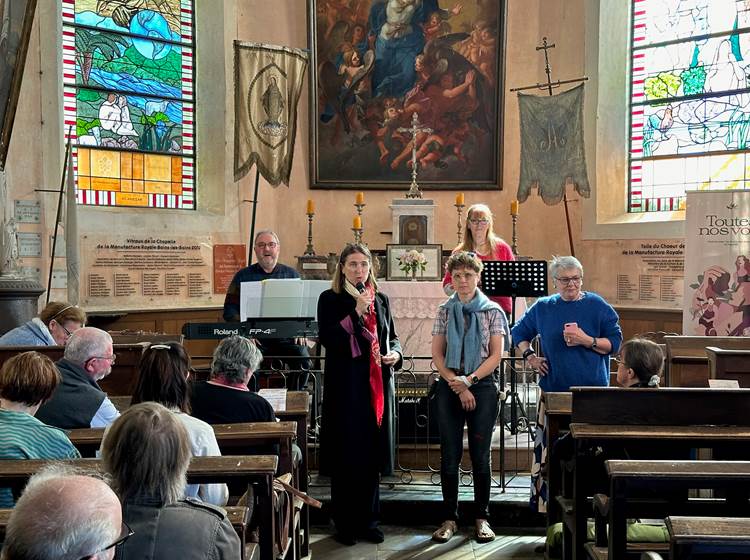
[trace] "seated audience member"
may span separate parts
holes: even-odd
[[[122,522],[121,505],[116,495],[102,480],[80,473],[70,466],[57,464],[49,466],[31,477],[8,522],[1,559],[6,560],[68,560],[72,559],[107,560],[114,558],[116,551],[132,534],[129,528]]]
[[[46,423],[63,429],[107,427],[120,415],[97,383],[109,374],[116,358],[113,349],[112,339],[108,333],[93,327],[85,327],[76,331],[70,338],[65,348],[64,357],[55,364],[62,375],[62,381],[53,394],[51,399],[41,406],[36,417]]]
[[[60,459],[79,458],[80,454],[63,431],[57,428],[46,425],[34,417],[41,404],[50,398],[60,381],[60,375],[51,359],[34,351],[30,351],[13,356],[5,362],[0,370],[0,459]],[[11,508],[15,504],[10,488],[1,488],[0,493],[0,508]]]
[[[167,407],[181,421],[188,433],[193,456],[221,456],[213,428],[204,421],[191,416],[188,381],[189,371],[189,357],[183,346],[175,341],[165,344],[152,344],[144,353],[140,362],[139,378],[130,404],[152,401]],[[225,484],[188,485],[185,491],[186,497],[198,498],[205,502],[220,506],[226,504],[228,497],[228,490]]]
[[[103,469],[110,475],[112,488],[121,500],[123,518],[135,533],[123,546],[118,556],[119,560],[202,559],[239,559],[241,552],[240,541],[224,510],[216,506],[191,498],[184,498],[187,472],[191,457],[189,438],[185,428],[176,415],[157,403],[148,402],[133,405],[114,422],[104,439],[102,447]]]
[[[222,340],[213,353],[210,376],[209,381],[194,383],[191,402],[194,416],[210,424],[273,421],[277,420],[272,407],[264,398],[249,390],[248,384],[255,370],[262,359],[262,354],[249,339],[235,335]]]
[[[617,374],[617,381],[621,386],[634,388],[645,387],[659,387],[660,377],[664,362],[664,355],[660,346],[654,342],[646,339],[633,338],[623,344],[619,354],[619,358],[614,358],[618,365]]]
[[[80,308],[65,302],[49,302],[39,315],[26,323],[7,332],[0,339],[0,346],[64,346],[73,332],[81,328],[86,323],[86,313]]]

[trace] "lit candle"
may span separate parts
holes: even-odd
[[[315,210],[314,202],[312,199],[308,199],[307,202],[307,209],[306,213],[309,214],[314,214],[314,208]]]
[[[463,192],[459,192],[458,194],[457,192],[455,199],[455,205],[460,206],[464,205],[464,194]]]
[[[518,200],[512,200],[511,203],[510,210],[510,214],[513,216],[517,216],[519,212],[519,204]]]
[[[355,203],[358,204],[364,204],[364,193],[362,192],[357,192],[356,195]]]
[[[362,229],[362,224],[361,217],[358,215],[353,217],[353,228],[356,229]]]

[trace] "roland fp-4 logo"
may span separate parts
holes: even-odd
[[[239,335],[239,329],[216,328],[214,329],[213,330],[213,334],[217,336],[224,336]]]
[[[270,335],[275,333],[277,329],[273,328],[261,329],[256,328],[254,329],[248,329],[247,331],[247,335],[251,336],[253,335],[257,335],[261,334]]]

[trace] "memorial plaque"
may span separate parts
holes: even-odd
[[[235,273],[245,266],[247,255],[246,246],[243,244],[218,244],[213,246],[213,294],[226,294],[230,283]]]
[[[67,270],[63,269],[53,269],[52,280],[51,285],[51,289],[67,289]]]
[[[39,201],[23,200],[14,200],[14,217],[17,223],[40,223],[41,211]]]
[[[42,244],[41,240],[42,238],[40,233],[17,232],[18,246],[19,257],[41,257],[42,253]]]

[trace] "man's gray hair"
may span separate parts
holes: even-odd
[[[578,270],[579,274],[583,279],[583,269],[582,265],[578,259],[572,256],[553,256],[550,266],[550,273],[553,278],[557,278],[560,271],[574,268]]]
[[[104,514],[111,509],[116,498],[100,477],[67,464],[52,464],[31,477],[8,522],[2,556],[3,560],[67,560],[91,556],[112,544],[119,534],[121,526],[113,526],[111,516]],[[93,479],[87,482],[83,477]]]
[[[248,339],[237,334],[223,339],[214,351],[211,367],[211,377],[223,375],[229,382],[243,382],[248,367],[252,373],[257,369],[263,357],[256,345]]]
[[[98,356],[102,357],[107,350],[108,344],[112,343],[112,338],[108,333],[100,329],[93,327],[84,327],[73,332],[67,342],[64,353],[64,358],[74,364],[81,366],[90,358]]]
[[[272,230],[267,230],[262,230],[256,233],[255,237],[253,241],[253,245],[255,245],[260,236],[266,234],[273,236],[277,244],[280,245],[280,241],[278,235]]]

